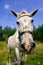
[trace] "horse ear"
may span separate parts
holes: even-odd
[[[12,15],[15,15],[17,18],[18,14],[16,11],[12,10],[10,11],[14,14]]]
[[[37,13],[38,9],[36,9],[28,14],[30,15],[28,16],[33,16]]]

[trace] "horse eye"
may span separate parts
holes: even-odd
[[[35,20],[30,21],[33,22]]]
[[[19,22],[16,23],[19,25]]]

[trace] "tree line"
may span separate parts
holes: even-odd
[[[14,34],[16,30],[16,28],[11,29],[13,28],[7,26],[3,29],[1,25],[0,27],[0,41],[4,41],[8,39],[8,37]]]
[[[0,28],[0,41],[5,41],[6,40],[7,42],[8,37],[12,35],[16,32],[16,28],[11,29],[13,28],[7,26],[3,29],[1,25]],[[35,41],[36,40],[43,42],[43,23],[42,25],[37,28],[37,30],[34,26],[33,36]]]
[[[43,23],[42,25],[38,27],[38,28],[34,30],[34,39],[39,41],[43,42]]]

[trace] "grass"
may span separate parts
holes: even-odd
[[[36,41],[36,48],[33,53],[27,56],[27,64],[25,65],[43,65],[43,43],[39,42]],[[6,64],[5,61],[6,63],[7,51],[7,44],[4,42],[0,42],[0,65],[6,65]]]
[[[0,65],[5,65],[5,63],[7,55],[7,46],[5,42],[0,42]]]

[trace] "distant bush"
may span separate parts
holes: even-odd
[[[14,34],[16,30],[16,28],[11,29],[11,27],[6,26],[3,30],[1,25],[0,27],[0,41],[4,41],[6,39],[10,36]]]
[[[34,33],[34,39],[39,41],[43,42],[43,25],[39,26],[36,30],[34,30],[35,35]]]

